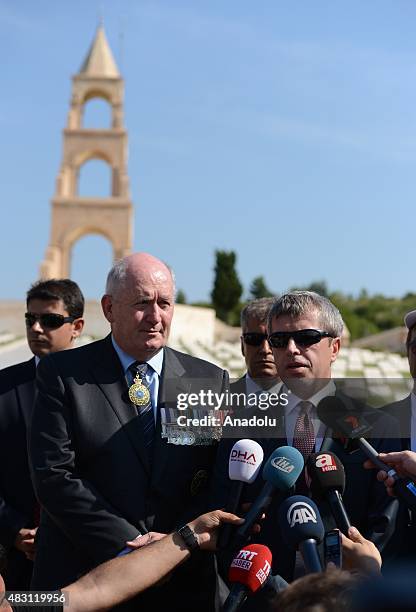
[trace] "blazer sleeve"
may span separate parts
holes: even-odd
[[[35,492],[41,506],[77,549],[81,550],[98,563],[115,556],[123,549],[127,540],[134,539],[138,534],[138,529],[127,521],[103,496],[90,482],[79,475],[77,468],[77,459],[75,450],[76,434],[72,423],[71,398],[53,362],[48,356],[40,361],[37,373],[38,393],[33,412],[28,439],[30,468]]]

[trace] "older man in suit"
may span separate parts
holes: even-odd
[[[361,451],[349,455],[317,416],[317,405],[322,398],[338,394],[337,387],[331,377],[331,366],[337,358],[340,348],[343,325],[342,317],[337,309],[328,299],[313,292],[295,291],[284,295],[276,300],[270,309],[268,323],[268,339],[272,347],[278,374],[284,383],[279,395],[288,398],[286,402],[276,408],[282,426],[276,433],[271,429],[262,436],[258,429],[254,431],[247,430],[244,437],[250,438],[254,434],[263,448],[266,461],[275,448],[288,444],[298,448],[306,460],[309,454],[320,451],[330,451],[335,453],[344,465],[346,473],[346,487],[344,502],[352,523],[369,538],[379,542],[383,539],[381,533],[394,530],[394,524],[389,523],[391,504],[397,505],[397,501],[389,499],[374,473],[364,470],[362,464],[365,459]],[[276,525],[276,512],[283,495],[277,495],[268,511],[267,516],[258,539],[272,548],[273,556],[273,571],[291,580],[294,568],[294,557],[284,552],[284,545]],[[370,411],[367,416],[373,428],[373,445],[381,452],[397,449],[397,440],[389,441],[386,436],[393,436],[398,427],[390,417]],[[228,484],[226,469],[233,440],[222,440],[218,456],[212,496],[213,507],[225,502]],[[245,501],[253,501],[263,485],[261,475],[253,484],[247,487]],[[308,493],[306,480],[301,476],[296,485],[296,492],[302,494]],[[328,515],[328,524],[332,518]]]
[[[33,565],[32,561],[35,550],[34,539],[38,525],[37,507],[29,472],[26,435],[35,396],[35,385],[36,367],[42,357],[48,354],[73,347],[75,339],[79,336],[83,328],[84,298],[77,284],[68,279],[52,280],[36,282],[29,290],[26,297],[27,309],[25,317],[28,344],[34,356],[28,361],[3,369],[0,373],[0,543],[7,551],[7,564],[4,575],[7,588],[11,590],[20,590],[29,588]]]
[[[45,509],[39,529],[33,588],[50,589],[61,587],[100,563],[173,530],[199,511],[216,453],[216,439],[200,440],[192,434],[183,438],[165,437],[165,409],[171,410],[179,394],[197,392],[202,388],[209,388],[214,392],[223,392],[228,386],[227,373],[214,365],[166,347],[174,309],[174,285],[171,272],[165,264],[149,254],[137,253],[117,262],[110,271],[102,304],[104,314],[111,325],[111,333],[107,338],[76,350],[73,354],[50,356],[41,362],[38,372],[39,392],[33,416],[30,440],[30,454],[34,484],[40,502]],[[213,560],[200,559],[197,552],[170,580],[143,595],[139,602],[142,610],[168,605],[170,610],[213,610],[215,578]],[[201,580],[206,582],[203,590],[200,585]]]

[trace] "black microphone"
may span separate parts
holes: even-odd
[[[243,439],[236,442],[232,447],[229,458],[229,474],[230,484],[227,502],[225,507],[225,511],[231,513],[236,514],[239,505],[244,483],[250,484],[254,482],[258,474],[262,464],[264,455],[262,447],[255,441],[247,439]],[[220,529],[217,546],[220,550],[227,547],[232,533],[236,528],[230,524],[224,524]]]
[[[271,552],[268,547],[260,544],[252,544],[246,546],[238,552],[231,563],[229,570],[228,578],[232,585],[230,592],[222,608],[223,612],[234,612],[240,608],[245,602],[248,596],[257,592],[266,582],[271,570],[272,556]]]
[[[394,481],[393,489],[397,497],[403,501],[410,508],[416,510],[416,484],[410,479],[400,477],[395,470],[386,464],[380,459],[377,451],[363,436],[372,432],[372,428],[362,415],[360,410],[356,409],[349,409],[339,396],[324,397],[319,403],[317,409],[317,414],[319,418],[324,424],[351,442],[346,444],[346,449],[354,447],[354,444],[358,446],[377,468],[386,472]]]
[[[283,539],[288,547],[300,551],[305,567],[306,573],[322,572],[322,565],[317,546],[323,539],[325,532],[323,523],[316,505],[311,499],[303,496],[292,496],[283,501],[279,508],[279,523]]]
[[[293,487],[304,467],[304,460],[302,455],[295,447],[283,446],[274,450],[264,465],[262,474],[265,483],[259,495],[253,503],[245,518],[245,522],[237,530],[234,544],[238,547],[247,541],[251,533],[253,525],[261,516],[270,504],[277,490],[286,491]]]
[[[328,452],[315,453],[309,456],[306,466],[306,476],[313,499],[318,502],[326,499],[328,503],[337,526],[343,534],[348,535],[348,530],[351,524],[343,502],[342,495],[345,489],[345,473],[343,464],[335,454],[327,451]]]

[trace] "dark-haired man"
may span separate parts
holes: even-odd
[[[35,384],[36,368],[40,358],[47,354],[71,348],[83,329],[84,298],[77,284],[69,279],[38,281],[27,291],[25,320],[28,345],[34,356],[28,361],[0,370],[0,544],[8,550],[5,579],[8,590],[19,590],[29,588],[33,565],[32,561],[35,550],[34,538],[37,530],[37,507],[28,467],[26,435],[35,394]]]

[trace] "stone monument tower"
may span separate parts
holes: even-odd
[[[51,202],[52,214],[50,240],[39,272],[42,279],[70,277],[70,250],[78,239],[87,234],[99,234],[111,241],[114,259],[120,259],[131,252],[133,237],[133,206],[130,198],[127,168],[127,133],[123,125],[123,105],[124,85],[106,38],[103,27],[99,26],[92,44],[78,74],[73,77],[72,96],[67,126],[63,131],[63,157],[56,183],[56,192]],[[112,184],[110,197],[79,197],[78,192],[78,178],[80,167],[90,159],[100,159],[109,164],[112,170]],[[97,129],[83,128],[82,121],[84,104],[89,100],[96,97],[105,99],[112,106],[112,123],[110,129]]]

